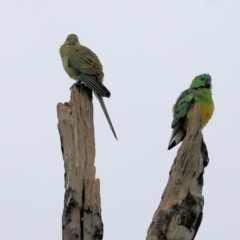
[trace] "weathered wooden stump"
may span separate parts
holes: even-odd
[[[62,153],[64,162],[65,172],[65,187],[64,208],[62,218],[62,240],[101,240],[103,237],[103,224],[101,216],[100,182],[100,180],[95,178],[95,174],[96,170],[94,165],[95,161],[95,145],[94,132],[93,115],[92,92],[87,88],[82,85],[80,91],[74,86],[71,92],[71,100],[67,103],[58,103],[57,107],[58,123],[58,127],[60,136]]]
[[[202,194],[203,180],[204,169],[209,162],[207,149],[203,140],[203,136],[200,127],[200,115],[199,106],[196,105],[189,123],[186,137],[185,137],[172,166],[169,175],[169,179],[166,187],[163,193],[161,202],[153,217],[152,223],[151,223],[147,233],[147,240],[190,240],[194,239],[202,220],[203,214],[204,198]]]

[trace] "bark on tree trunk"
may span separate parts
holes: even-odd
[[[82,85],[80,91],[74,86],[71,92],[71,100],[66,104],[58,103],[57,107],[58,123],[58,127],[60,136],[62,153],[64,161],[65,173],[65,185],[64,208],[62,218],[62,240],[101,240],[103,237],[103,224],[101,216],[100,182],[100,180],[95,178],[95,172],[96,170],[94,165],[95,159],[95,146],[94,133],[93,114],[92,95],[91,91]]]
[[[200,127],[200,115],[199,106],[195,105],[193,112],[188,128],[186,137],[185,137],[172,166],[169,175],[169,179],[166,187],[163,193],[161,202],[153,217],[152,223],[151,223],[147,233],[147,240],[190,240],[194,239],[202,220],[204,200],[202,193],[203,179],[204,169],[209,162],[207,149],[205,145]]]

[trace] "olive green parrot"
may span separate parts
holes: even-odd
[[[111,121],[104,102],[102,97],[106,97],[109,98],[111,94],[109,90],[103,85],[103,80],[104,74],[102,65],[96,54],[88,48],[84,46],[79,43],[78,36],[74,34],[69,34],[64,44],[60,48],[60,56],[61,56],[64,69],[69,76],[71,78],[77,81],[76,85],[77,84],[84,84],[94,92],[99,101],[107,120],[114,135],[117,140],[117,137]]]
[[[173,130],[168,147],[168,151],[182,141],[186,134],[187,127],[193,110],[194,105],[197,104],[200,106],[201,118],[201,129],[203,129],[206,125],[212,116],[214,110],[214,106],[211,89],[212,88],[211,81],[211,76],[208,74],[202,74],[195,77],[192,82],[189,88],[181,93],[173,107],[173,119],[171,127],[173,128]]]

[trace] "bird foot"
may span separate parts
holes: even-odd
[[[75,85],[77,89],[78,88],[80,90],[82,85],[81,81],[79,81],[75,83],[70,87],[70,92]]]

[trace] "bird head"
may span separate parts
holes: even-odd
[[[199,88],[207,88],[211,89],[212,86],[211,81],[211,76],[208,74],[202,74],[200,75],[195,77],[192,82],[190,86],[190,88],[198,89]]]
[[[75,45],[79,44],[78,36],[75,34],[69,34],[65,42],[64,41],[64,45]]]

